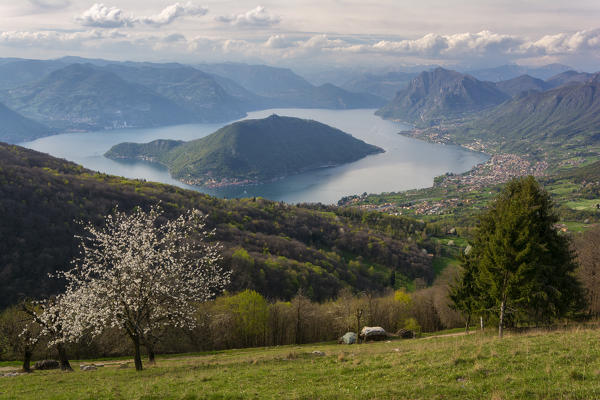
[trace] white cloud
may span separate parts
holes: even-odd
[[[282,49],[294,46],[295,44],[292,40],[288,39],[285,35],[271,35],[264,44],[265,47],[273,49]]]
[[[562,55],[586,52],[600,51],[600,28],[593,30],[586,30],[573,33],[561,33],[553,35],[547,35],[533,42],[524,43],[521,47],[521,52],[532,56],[539,55]]]
[[[242,40],[227,39],[223,42],[222,47],[223,52],[228,53],[234,53],[245,52],[251,48],[250,43],[246,41]]]
[[[251,27],[267,27],[278,24],[282,19],[278,16],[270,13],[262,6],[257,6],[257,7],[245,13],[231,16],[220,16],[216,18],[217,21],[227,23],[234,26]]]
[[[155,15],[149,16],[136,17],[132,15],[125,15],[123,11],[116,7],[110,7],[101,3],[97,3],[93,5],[80,16],[76,18],[77,22],[84,26],[106,28],[129,27],[135,24],[144,24],[158,27],[169,24],[178,18],[186,16],[203,16],[208,12],[208,8],[189,2],[185,3],[177,3],[167,6],[159,13]]]
[[[489,31],[482,31],[478,33],[464,33],[449,35],[440,35],[431,33],[417,39],[396,41],[379,41],[372,46],[373,51],[385,53],[392,53],[402,55],[412,55],[428,57],[457,58],[457,57],[468,56],[478,57],[490,54],[503,55],[514,53],[518,51],[523,43],[523,39],[514,36],[497,34]]]
[[[311,36],[308,40],[299,43],[300,47],[308,49],[322,50],[325,49],[333,49],[341,47],[346,47],[349,45],[342,40],[338,39],[329,39],[327,35],[323,34]]]
[[[125,16],[121,9],[114,7],[108,7],[101,3],[94,4],[80,16],[76,18],[77,22],[85,26],[107,28],[113,28],[129,26],[136,22],[134,16]]]
[[[208,14],[208,8],[190,2],[184,3],[186,4],[176,3],[168,6],[162,10],[159,14],[152,16],[139,18],[139,21],[149,25],[160,26],[169,24],[179,17],[190,16],[202,16]]]

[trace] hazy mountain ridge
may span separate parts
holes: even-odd
[[[578,72],[573,70],[569,70],[553,76],[547,79],[546,82],[552,87],[556,87],[571,83],[583,83],[593,78],[594,74],[585,72]]]
[[[480,80],[486,81],[497,82],[509,80],[524,75],[529,75],[535,78],[545,80],[553,76],[572,69],[571,67],[561,64],[554,63],[538,67],[518,65],[503,65],[496,67],[473,70],[468,70],[464,73],[471,75]]]
[[[233,80],[248,90],[258,95],[269,97],[280,96],[287,93],[295,93],[310,90],[314,86],[288,68],[280,68],[263,65],[251,65],[239,63],[218,63],[216,64],[201,64],[194,66],[202,71],[224,77]]]
[[[398,91],[406,88],[412,79],[413,79],[419,74],[410,72],[389,72],[381,75],[368,73],[364,74],[359,77],[350,79],[342,85],[342,88],[352,92],[367,93],[378,96],[387,100],[392,100]]]
[[[407,88],[398,92],[395,98],[385,106],[378,110],[376,114],[388,119],[396,119],[421,125],[431,125],[443,121],[462,117],[467,114],[479,111],[500,104],[510,97],[498,89],[494,83],[480,81],[469,75],[437,67],[434,71],[424,71],[411,81]]]
[[[112,64],[102,68],[114,73],[126,81],[144,86],[163,96],[194,115],[194,121],[199,122],[221,122],[243,117],[248,106],[242,101],[231,95],[210,75],[191,67],[175,64],[165,68],[158,65],[132,66],[117,64]]]
[[[497,82],[496,87],[511,97],[517,96],[523,92],[534,91],[544,91],[554,87],[553,85],[543,80],[527,75],[523,75],[508,80]]]
[[[313,169],[355,161],[368,155],[384,151],[379,148],[363,142],[339,130],[315,121],[274,115],[260,120],[245,120],[228,125],[206,137],[178,145],[172,141],[164,141],[138,145],[127,143],[114,146],[105,155],[110,158],[137,158],[152,159],[167,166],[174,177],[188,183],[206,185],[220,185],[242,183],[263,182]]]
[[[249,91],[261,96],[267,107],[331,108],[336,109],[365,108],[378,108],[386,102],[383,98],[367,93],[354,93],[331,84],[325,84],[318,86],[313,85],[289,69],[260,65],[252,65],[236,63],[222,63],[220,64],[202,64],[195,66],[200,70],[229,79],[237,83]]]
[[[178,106],[170,100],[157,94],[144,86],[125,81],[112,72],[101,70],[89,64],[74,64],[51,73],[38,82],[6,91],[1,96],[13,108],[24,115],[58,129],[99,130],[126,127],[147,127],[177,124],[194,121],[194,115]]]
[[[27,118],[13,111],[1,103],[0,104],[0,141],[10,142],[13,143],[31,140],[52,134],[53,130],[33,120]]]
[[[15,88],[40,79],[44,76],[59,69],[66,67],[68,64],[59,60],[37,60],[16,59],[0,64],[0,90]]]

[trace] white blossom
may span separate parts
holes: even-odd
[[[118,210],[107,216],[103,227],[97,228],[90,223],[84,226],[86,234],[79,237],[81,241],[81,256],[74,260],[72,269],[58,274],[67,281],[65,292],[57,297],[52,304],[46,303],[42,314],[50,327],[60,327],[62,333],[54,336],[54,342],[74,342],[85,333],[96,336],[109,327],[123,329],[139,348],[139,342],[150,337],[163,327],[170,326],[192,329],[197,325],[194,315],[195,304],[212,298],[223,290],[229,282],[230,273],[220,266],[220,246],[208,239],[213,233],[205,230],[205,218],[199,210],[192,210],[172,220],[159,224],[163,212],[159,207],[152,207],[148,213],[138,208],[130,216]]]

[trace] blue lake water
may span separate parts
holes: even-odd
[[[263,118],[275,113],[279,115],[311,119],[336,127],[366,142],[383,148],[387,152],[370,156],[350,164],[303,173],[266,184],[220,188],[209,188],[189,186],[171,178],[166,168],[155,164],[139,161],[117,161],[108,159],[102,155],[114,145],[123,142],[134,142],[143,143],[158,139],[192,140],[206,136],[227,124],[195,124],[146,129],[124,129],[109,131],[60,134],[20,144],[27,147],[78,163],[90,169],[110,174],[172,184],[221,197],[245,197],[260,196],[274,200],[293,203],[306,202],[336,203],[341,197],[354,194],[390,192],[431,186],[434,177],[448,172],[461,173],[486,160],[486,155],[469,151],[459,147],[433,144],[402,136],[397,132],[408,129],[407,125],[382,119],[374,115],[374,110],[366,109],[352,110],[302,109],[273,109],[248,113],[247,119]]]

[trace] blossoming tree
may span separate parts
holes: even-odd
[[[73,301],[76,298],[63,294],[47,300],[36,302],[23,304],[22,310],[32,318],[21,334],[26,337],[29,332],[37,332],[37,335],[31,339],[37,341],[45,336],[47,338],[49,347],[55,346],[59,356],[61,370],[66,371],[73,371],[68,359],[65,346],[66,344],[78,341],[84,333],[84,328],[82,324],[78,324],[72,319],[77,317],[77,311],[79,307],[74,307]]]
[[[192,210],[177,218],[161,223],[163,211],[158,207],[152,207],[147,213],[138,208],[130,215],[118,210],[106,217],[104,227],[98,228],[90,224],[85,225],[85,234],[79,237],[81,241],[81,256],[75,260],[72,269],[61,274],[67,281],[66,292],[60,297],[67,312],[65,317],[74,335],[86,331],[93,335],[101,333],[107,327],[119,328],[131,339],[135,350],[135,368],[142,371],[140,345],[152,342],[165,325],[191,329],[195,327],[194,304],[205,301],[220,293],[229,282],[230,271],[221,268],[220,245],[207,240],[212,233],[205,229],[205,217],[197,210]]]

